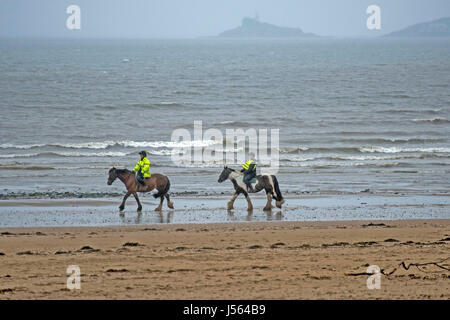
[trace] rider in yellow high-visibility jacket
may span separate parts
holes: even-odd
[[[249,193],[250,192],[254,192],[253,188],[251,184],[251,180],[255,177],[256,177],[256,165],[257,165],[254,159],[255,155],[252,151],[249,154],[249,160],[242,165],[243,169],[240,171],[245,174],[243,180],[246,185],[247,185]]]
[[[137,179],[141,184],[146,185],[144,179],[147,178],[151,177],[150,170],[150,161],[146,158],[147,154],[144,150],[139,153],[141,158],[141,159],[137,164],[133,170],[133,172],[137,172]]]

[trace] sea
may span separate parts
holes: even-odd
[[[312,194],[358,194],[362,193],[449,196],[450,187],[450,38],[418,39],[373,38],[367,39],[320,38],[316,39],[255,39],[241,40],[204,38],[200,39],[109,40],[105,39],[0,39],[0,198],[81,198],[112,197],[123,194],[125,186],[118,180],[110,187],[106,183],[110,167],[133,169],[139,159],[138,151],[147,151],[152,173],[163,173],[169,177],[173,195],[190,194],[195,196],[232,194],[232,183],[217,181],[224,165],[239,168],[240,163],[220,163],[216,161],[181,164],[172,160],[173,150],[179,145],[171,139],[176,129],[185,129],[193,134],[194,121],[201,121],[203,130],[216,129],[225,134],[227,129],[279,130],[279,145],[269,151],[279,155],[278,179],[282,193],[295,195]],[[222,140],[192,140],[189,145],[194,150],[225,144]]]

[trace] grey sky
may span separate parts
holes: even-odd
[[[244,16],[253,16],[258,12],[260,20],[282,26],[298,27],[307,32],[311,32],[321,35],[346,36],[371,36],[384,34],[413,24],[432,20],[450,15],[450,0],[444,0],[127,0],[0,0],[0,37],[110,37],[133,38],[186,38],[202,36],[213,36],[225,30],[238,26]],[[366,9],[371,3],[381,6],[381,31],[369,31],[366,27]],[[71,4],[79,5],[81,9],[81,30],[68,30],[65,23],[68,16],[65,9]]]

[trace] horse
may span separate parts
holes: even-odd
[[[277,208],[282,208],[282,205],[285,201],[280,191],[277,178],[273,175],[257,175],[251,182],[255,194],[256,193],[264,189],[266,192],[267,198],[267,202],[263,210],[268,211],[275,207],[272,204],[272,200],[275,199]],[[228,203],[228,210],[232,210],[235,199],[242,193],[243,193],[246,198],[248,205],[248,211],[253,211],[253,206],[250,199],[247,185],[243,181],[244,176],[241,172],[225,166],[219,177],[218,182],[221,183],[229,178],[234,186],[235,192],[234,194]]]
[[[110,185],[118,178],[125,184],[127,191],[123,199],[122,203],[119,207],[120,211],[123,211],[125,207],[125,202],[132,193],[135,198],[138,205],[137,211],[141,213],[142,207],[136,192],[148,192],[156,188],[158,192],[154,194],[154,198],[160,198],[160,204],[154,211],[161,211],[164,199],[165,197],[167,200],[167,206],[171,209],[173,209],[173,203],[170,199],[168,192],[170,188],[170,181],[166,175],[156,173],[152,174],[150,178],[145,178],[146,187],[138,182],[133,172],[127,169],[117,169],[113,167],[109,170],[109,174],[107,184]]]

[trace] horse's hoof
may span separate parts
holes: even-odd
[[[142,211],[142,208],[138,208],[137,211],[139,213],[143,212]]]
[[[267,206],[263,208],[263,211],[271,211],[273,207],[274,206]]]
[[[282,208],[282,204],[286,201],[284,199],[281,201],[276,201],[276,207],[281,208]]]
[[[170,209],[174,209],[173,202],[168,202],[168,206]]]
[[[233,210],[234,208],[232,203],[228,203],[227,208],[229,210]]]
[[[120,206],[119,208],[120,212],[124,211],[124,207]]]
[[[161,207],[157,207],[157,209],[156,207],[154,211],[162,211],[162,208]]]

